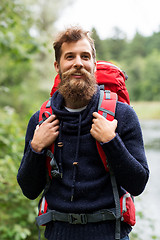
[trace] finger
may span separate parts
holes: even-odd
[[[117,127],[118,122],[115,118],[113,121],[116,127]]]
[[[56,133],[59,129],[59,125],[58,125],[54,127],[53,129]]]
[[[92,124],[90,131],[91,135],[93,133],[94,129],[93,130],[93,126]]]
[[[57,131],[54,133],[54,137],[57,138],[59,134],[59,131]]]
[[[48,117],[44,122],[48,123],[52,122],[56,119],[56,115],[52,115]]]
[[[42,125],[46,124],[47,123],[51,123],[56,119],[56,115],[52,115],[50,116],[44,121],[43,121]]]
[[[92,122],[95,123],[96,121],[95,117],[94,119],[93,117]]]
[[[38,130],[39,129],[39,125],[37,125],[35,130]]]
[[[50,123],[51,128],[52,127],[59,125],[59,120],[57,119],[53,121]]]
[[[97,118],[101,116],[98,112],[93,112],[93,117]]]

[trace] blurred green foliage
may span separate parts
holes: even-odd
[[[24,132],[28,121],[28,117],[22,119],[19,115],[15,113],[12,109],[7,108],[2,112],[1,110],[0,113],[1,118],[0,125],[0,193],[0,204],[1,214],[0,218],[1,222],[0,227],[0,240],[8,240],[12,239],[17,240],[25,239],[30,240],[36,240],[38,235],[38,231],[35,224],[35,216],[37,215],[37,211],[38,199],[35,201],[31,201],[24,197],[19,186],[18,186],[16,178],[18,168],[22,157],[24,145]]]
[[[19,110],[24,108],[23,103],[25,89],[30,87],[31,83],[36,75],[33,72],[33,59],[38,51],[40,47],[38,43],[35,38],[31,37],[29,30],[31,28],[32,20],[31,15],[29,11],[25,6],[22,1],[18,0],[12,0],[14,1],[6,0],[1,0],[0,9],[0,66],[0,70],[1,74],[0,79],[0,106],[3,107],[7,105],[14,108]]]

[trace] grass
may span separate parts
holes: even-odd
[[[138,116],[140,120],[155,119],[160,119],[160,102],[131,102],[131,105],[134,109]]]

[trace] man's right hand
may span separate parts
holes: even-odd
[[[39,152],[40,152],[45,148],[49,146],[55,141],[59,134],[59,121],[56,117],[55,115],[51,115],[50,117],[43,122],[40,126],[38,124],[35,130],[33,138],[31,142],[31,145],[34,151]]]

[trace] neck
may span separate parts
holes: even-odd
[[[76,102],[71,102],[67,100],[65,100],[65,105],[67,108],[76,109],[81,108],[87,106],[90,100],[89,100],[83,101],[85,100]]]

